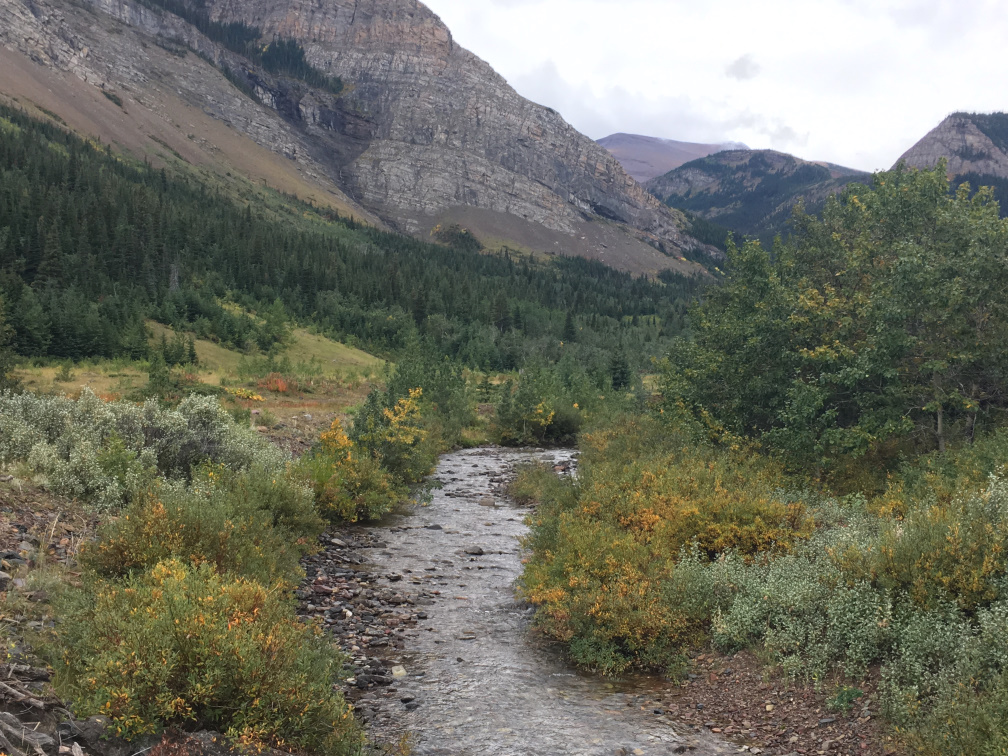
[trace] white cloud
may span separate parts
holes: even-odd
[[[457,41],[485,59],[523,95],[557,110],[574,126],[595,139],[617,130],[701,142],[740,141],[869,170],[887,167],[947,114],[956,110],[1008,110],[1003,84],[1008,77],[1008,57],[1001,52],[1008,35],[1008,14],[996,0],[763,0],[713,0],[703,3],[678,0],[424,0],[451,28]]]

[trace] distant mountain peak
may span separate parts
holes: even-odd
[[[998,112],[986,114],[958,112],[950,115],[901,156],[900,161],[910,167],[919,168],[931,168],[942,158],[947,159],[949,175],[956,176],[968,174],[987,175],[1008,180],[1008,113]]]
[[[868,180],[869,174],[834,164],[806,161],[789,154],[773,150],[727,149],[692,161],[647,182],[645,187],[668,205],[715,223],[737,233],[769,240],[784,229],[798,200],[805,199],[808,209],[814,210],[850,182]]]
[[[727,149],[748,149],[744,144],[736,142],[713,144],[692,143],[657,137],[619,132],[597,140],[599,144],[610,152],[633,178],[642,183],[654,177],[662,175],[687,162]]]
[[[975,189],[981,186],[992,186],[999,202],[1002,217],[1008,216],[1008,113],[1001,112],[985,113],[956,112],[950,115],[903,154],[897,162],[911,168],[928,169],[933,167],[942,159],[947,160],[947,173],[956,185],[966,181]]]

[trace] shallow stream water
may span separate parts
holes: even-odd
[[[679,753],[714,754],[738,752],[738,746],[670,719],[660,703],[671,683],[658,677],[639,676],[618,681],[575,672],[555,649],[542,643],[530,629],[532,609],[514,596],[514,586],[521,570],[521,537],[527,530],[523,521],[529,510],[505,498],[503,488],[517,464],[535,459],[559,465],[570,462],[574,453],[564,450],[530,452],[480,447],[443,456],[434,475],[443,485],[429,505],[389,519],[374,529],[382,545],[360,552],[373,567],[378,587],[395,579],[396,587],[416,587],[421,621],[408,632],[401,661],[407,676],[396,681],[395,694],[381,703],[386,715],[374,721],[375,734],[391,740],[404,729],[413,732],[413,754],[482,756],[512,754],[618,754],[642,756]]]

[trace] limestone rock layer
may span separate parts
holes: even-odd
[[[472,208],[499,214],[580,240],[568,253],[590,255],[593,225],[608,223],[676,261],[685,253],[717,254],[680,231],[682,220],[630,177],[610,153],[566,123],[558,113],[519,96],[488,64],[458,45],[438,17],[417,0],[206,0],[204,7],[212,19],[224,23],[238,21],[260,28],[265,42],[277,36],[298,40],[314,68],[343,80],[347,88],[337,97],[292,79],[271,75],[208,39],[177,16],[127,0],[0,0],[0,42],[44,65],[70,72],[98,87],[109,87],[149,106],[157,89],[177,96],[268,148],[295,161],[303,174],[327,178],[356,203],[391,226],[410,233],[423,233],[454,209]],[[647,264],[623,266],[639,272],[674,266],[656,262],[650,250]],[[222,71],[241,85],[244,93],[219,75]]]

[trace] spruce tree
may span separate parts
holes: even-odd
[[[577,333],[572,314],[568,310],[562,332],[561,340],[566,343],[573,343],[576,339]]]
[[[12,373],[14,366],[14,353],[11,347],[13,339],[13,331],[6,324],[4,305],[2,297],[0,297],[0,393],[7,390],[16,391],[20,389],[20,382]]]

